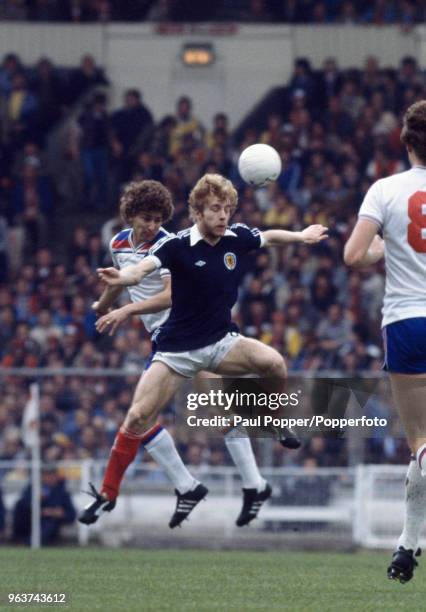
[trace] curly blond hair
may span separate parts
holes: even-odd
[[[192,190],[189,196],[189,202],[190,216],[194,221],[194,214],[198,212],[202,212],[204,208],[212,198],[216,198],[222,201],[228,201],[231,206],[231,214],[235,213],[238,203],[238,195],[236,190],[231,181],[218,174],[206,174],[200,178]]]

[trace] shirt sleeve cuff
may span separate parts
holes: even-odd
[[[358,218],[366,219],[373,222],[379,226],[381,229],[382,227],[382,222],[378,220],[378,219],[371,215],[362,213],[363,214],[359,214]]]
[[[260,248],[261,248],[265,245],[266,241],[265,237],[264,236],[263,232],[260,232],[259,236],[260,238]]]

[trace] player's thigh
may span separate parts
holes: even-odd
[[[215,369],[216,374],[236,376],[247,374],[254,374],[261,377],[276,377],[280,378],[285,377],[287,373],[285,363],[283,357],[274,349],[254,339],[241,337],[234,345]]]
[[[391,373],[390,375],[393,395],[396,403],[411,451],[415,453],[419,447],[426,443],[426,374],[412,375]]]
[[[161,362],[154,362],[142,375],[135,390],[132,402],[131,410],[136,413],[147,416],[158,413],[170,401],[185,378],[172,370],[165,364]]]

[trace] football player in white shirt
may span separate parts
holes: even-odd
[[[401,418],[412,455],[406,479],[406,501],[404,527],[388,570],[388,577],[403,583],[411,579],[417,563],[415,558],[420,532],[426,516],[426,101],[420,101],[409,107],[405,114],[401,140],[406,147],[411,166],[410,170],[379,180],[373,184],[366,195],[359,212],[359,219],[345,247],[344,258],[346,264],[352,266],[368,266],[385,257],[386,283],[382,322],[385,354],[385,368],[390,374],[393,393]],[[377,234],[378,230],[383,233],[383,241]]]
[[[109,500],[115,500],[118,494],[121,471],[136,454],[141,444],[164,470],[174,485],[177,498],[176,509],[169,524],[172,529],[181,523],[207,494],[207,488],[193,477],[184,464],[168,431],[158,423],[138,439],[123,427],[119,431],[113,447],[100,494],[91,486],[95,500],[80,513],[79,521],[89,525],[95,522],[102,511],[111,511],[114,506],[107,504],[101,494],[107,494]],[[146,256],[151,246],[169,233],[161,225],[169,220],[173,212],[170,196],[165,188],[155,180],[130,183],[125,189],[120,201],[120,214],[130,227],[119,232],[110,242],[110,251],[114,266],[120,269],[139,262]],[[127,287],[132,303],[110,312],[109,308],[122,291],[122,287],[106,287],[101,297],[93,306],[100,317],[95,325],[100,333],[109,329],[111,335],[130,315],[139,315],[147,331],[152,335],[169,317],[171,302],[170,273],[161,267],[147,276],[140,284]],[[270,497],[272,489],[260,474],[249,438],[231,429],[224,434],[225,444],[242,478],[244,498],[243,507],[236,523],[238,527],[245,525],[256,517],[263,503]],[[290,437],[281,442],[284,446],[297,448],[300,444],[296,438]],[[205,374],[215,378],[215,374]]]

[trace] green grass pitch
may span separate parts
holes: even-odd
[[[337,553],[215,552],[196,551],[115,549],[90,548],[86,549],[62,548],[37,551],[21,548],[1,548],[0,553],[0,572],[1,610],[25,609],[19,605],[10,606],[5,603],[5,595],[10,592],[67,592],[69,599],[66,609],[81,612],[92,610],[135,612],[155,611],[194,612],[210,611],[233,612],[287,610],[292,612],[307,611],[330,612],[424,610],[426,598],[426,583],[422,567],[418,568],[413,581],[405,585],[388,581],[384,573],[390,554],[366,552],[354,554]],[[44,607],[40,605],[24,606],[28,610]],[[65,606],[49,605],[50,609],[60,609]]]

